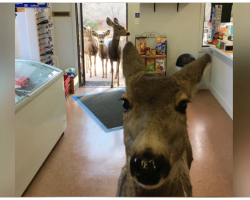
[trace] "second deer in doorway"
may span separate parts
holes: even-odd
[[[98,43],[99,47],[98,50],[98,54],[102,62],[103,75],[102,78],[107,78],[107,71],[108,55],[108,50],[107,46],[104,42],[105,37],[109,35],[110,34],[110,30],[105,31],[107,32],[103,32],[99,34],[97,32],[93,31],[92,30],[92,35],[98,38]],[[106,65],[104,69],[104,66],[104,59],[106,59]],[[106,71],[105,73],[105,69],[106,67]]]
[[[119,66],[121,59],[121,46],[119,45],[121,36],[129,36],[130,34],[124,27],[120,25],[118,20],[115,18],[114,17],[114,22],[109,18],[107,17],[106,21],[108,25],[112,27],[113,29],[113,39],[109,42],[108,47],[108,56],[110,60],[111,66],[111,74],[112,72],[111,81],[111,87],[113,87],[113,71],[114,73],[113,66],[113,62],[116,61],[117,63],[116,74],[117,80],[117,84],[119,87]]]

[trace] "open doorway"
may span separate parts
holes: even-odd
[[[127,29],[127,3],[76,3],[77,23],[78,42],[79,62],[79,71],[81,74],[81,78],[82,85],[89,86],[111,86],[111,64],[110,60],[106,61],[106,58],[101,58],[98,51],[101,49],[101,45],[106,45],[108,49],[108,43],[115,37],[114,32],[112,27],[108,25],[106,21],[107,17],[113,21],[116,17],[118,20],[120,25],[126,29]],[[122,64],[122,60],[121,58],[119,67],[119,86],[117,83],[117,78],[115,78],[117,70],[117,61],[113,62],[114,87],[120,86],[121,87],[125,87],[125,79],[123,76]],[[95,44],[95,48],[96,55],[89,57],[87,52],[92,50],[90,46],[88,49],[88,42],[92,42],[92,44]],[[119,44],[122,50],[127,40],[127,36],[120,36],[120,40]],[[92,40],[88,34],[85,33],[89,30],[93,31],[97,34],[91,36]],[[103,40],[98,39],[98,35],[104,35]],[[122,58],[122,51],[121,53],[120,57]]]

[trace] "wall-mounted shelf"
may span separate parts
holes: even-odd
[[[164,74],[166,77],[166,72],[167,64],[166,60],[167,56],[167,42],[166,40],[166,44],[165,53],[162,55],[141,55],[142,59],[151,58],[164,58],[164,68],[165,68],[164,72],[160,71],[147,71],[148,73],[159,74],[159,75]],[[156,32],[146,32],[140,35],[138,34],[135,35],[135,47],[137,44],[136,39],[139,38],[155,38],[156,41],[157,37],[167,38],[166,34],[164,34],[162,35]],[[156,43],[155,44],[156,46]]]
[[[177,3],[177,13],[179,9],[179,3]],[[154,13],[156,8],[156,3],[154,3]]]
[[[140,55],[144,58],[166,58],[166,55]]]

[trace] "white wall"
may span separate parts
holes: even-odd
[[[78,74],[78,66],[76,48],[75,40],[76,42],[75,25],[75,16],[74,9],[72,9],[74,5],[75,4],[67,3],[52,3],[51,7],[53,12],[54,11],[69,11],[71,16],[69,17],[52,17],[53,22],[54,26],[54,36],[53,40],[55,41],[55,53],[59,60],[60,69],[75,68],[76,70],[76,74]]]
[[[0,68],[2,72],[0,75],[0,80],[2,88],[2,94],[5,94],[0,96],[0,128],[1,126],[0,135],[0,197],[15,197],[15,111],[14,88],[15,60],[15,20],[14,3],[1,3],[0,6]]]
[[[153,9],[153,3],[128,3],[128,29],[131,35],[127,39],[134,43],[135,35],[137,34],[141,34],[148,31],[151,32],[157,32],[161,34],[166,34],[168,38],[167,69],[167,74],[172,75],[175,71],[175,66],[178,56],[184,53],[191,53],[196,59],[205,53],[200,52],[201,42],[197,41],[201,38],[202,31],[200,30],[200,24],[202,16],[201,3],[180,3],[179,12],[177,12],[177,3],[156,3],[156,13]],[[78,67],[76,47],[76,38],[74,4],[68,3],[52,3],[52,11],[71,11],[71,17],[53,17],[54,29],[55,52],[59,59],[60,67],[62,69],[73,67],[78,71]],[[201,82],[200,87],[202,89],[209,89],[210,69],[208,69]],[[140,24],[135,26],[135,13],[140,12]]]
[[[141,34],[145,32],[156,32],[160,34],[166,34],[168,40],[167,63],[167,75],[172,75],[175,71],[176,60],[181,54],[188,53],[192,54],[196,58],[201,56],[205,53],[199,53],[200,49],[202,49],[198,46],[202,44],[198,41],[202,36],[202,31],[198,29],[200,29],[200,21],[202,17],[201,3],[180,3],[179,8],[179,12],[177,12],[177,3],[156,3],[156,9],[154,13],[154,3],[128,3],[128,29],[131,35],[128,38],[128,40],[134,43],[136,33],[137,34]],[[209,89],[210,69],[208,69],[205,74],[200,85],[201,89]],[[140,24],[138,25],[135,24],[135,12],[140,12]]]
[[[30,52],[30,47],[28,31],[27,26],[26,13],[24,12],[17,12],[16,21],[17,19],[17,28],[20,42],[21,58],[22,59],[26,60],[30,60],[31,59]]]
[[[21,54],[21,49],[19,35],[17,20],[16,18],[15,21],[15,59],[21,59],[22,55]]]

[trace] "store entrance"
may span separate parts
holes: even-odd
[[[113,27],[109,26],[106,21],[107,17],[113,21],[115,17],[121,26],[127,29],[127,3],[77,3],[76,6],[77,23],[78,43],[78,60],[80,79],[80,85],[91,86],[103,86],[110,87],[111,85],[112,74],[111,73],[111,63],[109,59],[106,59],[106,55],[108,50],[108,43],[117,35],[114,35]],[[125,87],[125,79],[123,75],[122,64],[122,60],[120,58],[119,67],[119,73],[117,71],[117,63],[115,60],[113,63],[113,87]],[[122,50],[127,40],[127,36],[119,36],[120,40],[119,44]],[[119,86],[118,83],[118,74],[119,74]],[[122,51],[120,57],[122,58]]]

